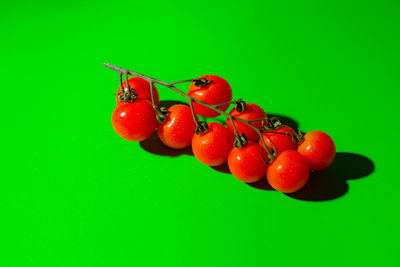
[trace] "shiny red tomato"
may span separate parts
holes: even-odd
[[[260,147],[256,142],[249,141],[244,147],[240,148],[233,148],[230,152],[228,158],[228,163],[229,169],[234,176],[241,181],[248,183],[256,182],[265,176],[267,167],[266,161],[268,161],[268,157],[265,150]]]
[[[150,83],[146,80],[142,78],[138,77],[130,77],[128,79],[130,87],[134,89],[136,91],[137,95],[137,96],[136,100],[140,100],[144,99],[149,101],[150,103],[152,102],[151,97],[150,87]],[[155,103],[158,107],[159,104],[159,97],[158,92],[154,84],[153,85],[153,91],[155,102]],[[118,87],[116,101],[118,106],[120,103],[120,101],[118,97],[121,91],[120,87]],[[124,88],[126,87],[126,81],[122,81],[124,82],[122,83]]]
[[[199,84],[195,82],[191,84],[188,91],[188,95],[194,98],[209,104],[219,104],[232,101],[232,91],[230,86],[226,80],[221,77],[214,75],[205,75],[198,78],[201,79],[205,79],[207,84],[203,86],[198,86]],[[216,117],[220,115],[219,113],[211,109],[196,103],[193,103],[194,110],[198,114],[205,117]],[[217,107],[224,111],[230,106],[228,104]]]
[[[158,126],[157,132],[160,139],[166,146],[176,149],[181,149],[190,146],[192,141],[192,138],[195,132],[196,125],[193,119],[190,107],[186,105],[172,105],[168,110],[168,115],[167,120],[162,123]]]
[[[243,112],[239,112],[234,108],[230,111],[230,115],[243,119],[250,120],[255,119],[266,118],[267,116],[263,109],[257,105],[249,103],[250,104],[246,104],[245,110]],[[256,142],[260,139],[258,133],[253,129],[249,126],[243,122],[235,121],[235,125],[239,133],[244,133],[248,139]],[[250,123],[261,130],[262,128],[262,121],[255,121]],[[231,120],[227,119],[226,123],[228,128],[229,129],[234,132]]]
[[[278,191],[285,193],[291,193],[297,191],[303,187],[308,180],[310,171],[308,161],[301,154],[294,150],[286,150],[281,152],[278,156],[272,163],[268,165],[266,174],[268,181],[272,187]]]
[[[294,144],[292,137],[289,135],[280,134],[276,133],[270,133],[273,132],[288,133],[292,134],[296,137],[296,134],[293,129],[285,125],[283,125],[277,129],[271,130],[266,132],[262,134],[262,138],[269,149],[272,145],[273,146],[277,149],[278,154],[286,150],[296,150],[298,146],[295,142]],[[259,144],[263,147],[262,141],[260,138]]]
[[[146,100],[135,100],[134,102],[128,103],[129,102],[122,103],[116,107],[112,115],[112,124],[114,129],[118,135],[127,140],[132,141],[141,141],[146,139],[152,135],[156,128],[158,123],[156,119],[156,113],[152,106],[150,102]]]
[[[331,137],[325,133],[320,131],[312,131],[306,134],[305,134],[303,139],[298,148],[298,152],[301,154],[309,161],[310,167],[313,170],[321,170],[327,168],[333,161],[335,157],[336,153],[335,145]]]
[[[233,146],[234,139],[234,135],[224,125],[213,122],[209,122],[208,125],[208,129],[205,133],[197,135],[195,134],[192,139],[192,149],[195,157],[201,162],[209,166],[217,166],[222,164],[226,162],[228,158],[229,153]]]

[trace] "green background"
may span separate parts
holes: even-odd
[[[142,1],[73,1],[66,3],[22,1],[0,3],[1,98],[2,104],[0,211],[0,266],[399,266],[398,140],[399,90],[399,5],[397,1],[160,1],[147,4]],[[125,141],[115,134],[110,123],[118,80],[116,73],[102,66],[104,61],[167,81],[193,78],[206,73],[219,75],[227,79],[233,88],[234,97],[261,105],[267,113],[280,114],[294,119],[304,131],[321,130],[331,134],[339,152],[353,153],[328,177],[341,184],[324,190],[338,195],[313,197],[289,196],[275,191],[261,190],[240,182],[230,175],[202,165],[191,155],[159,155],[142,148],[148,145]],[[181,100],[179,96],[158,85],[161,100]]]

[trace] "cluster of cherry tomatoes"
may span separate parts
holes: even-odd
[[[268,181],[273,188],[280,192],[289,193],[297,191],[305,185],[309,177],[310,170],[317,171],[326,168],[333,162],[336,153],[334,141],[326,133],[319,131],[313,131],[304,135],[285,125],[280,125],[271,128],[271,123],[267,115],[261,107],[255,104],[239,102],[230,111],[225,125],[216,122],[212,122],[200,124],[197,119],[197,115],[210,118],[219,116],[220,113],[200,103],[193,102],[193,112],[189,106],[179,104],[169,107],[163,122],[157,120],[157,108],[159,104],[159,96],[155,86],[150,90],[150,84],[147,80],[137,77],[130,77],[128,87],[125,80],[117,91],[117,106],[112,115],[112,124],[116,132],[122,137],[131,141],[142,141],[151,136],[156,129],[160,140],[167,146],[173,149],[181,149],[191,146],[194,155],[200,162],[209,166],[218,166],[227,162],[231,173],[238,179],[247,183],[256,182],[266,175]],[[217,75],[204,75],[193,81],[189,87],[188,94],[192,98],[214,106],[225,112],[232,102],[232,90],[227,81]]]

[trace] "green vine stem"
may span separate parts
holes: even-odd
[[[297,135],[292,134],[287,132],[278,132],[272,131],[268,131],[265,133],[279,134],[284,135],[291,136],[292,142],[295,144],[299,144],[299,139],[298,141]]]
[[[206,132],[207,128],[206,123],[198,121],[197,117],[193,109],[193,104],[191,103],[196,103],[211,109],[217,112],[221,115],[232,121],[232,124],[235,131],[236,139],[243,141],[245,137],[237,132],[234,121],[238,121],[242,122],[246,124],[258,133],[264,147],[268,154],[269,162],[272,162],[276,156],[276,150],[271,146],[271,150],[267,147],[262,137],[262,131],[250,123],[254,121],[259,121],[268,120],[268,117],[252,120],[248,120],[233,116],[218,108],[219,105],[212,105],[196,99],[190,96],[179,89],[174,85],[181,83],[198,81],[198,78],[174,82],[170,83],[159,80],[136,72],[113,65],[108,63],[104,63],[104,66],[113,70],[119,73],[120,77],[123,72],[126,76],[126,80],[127,80],[128,75],[139,77],[144,79],[148,81],[151,85],[150,89],[152,95],[152,85],[155,83],[162,85],[169,88],[184,98],[185,98],[191,108],[194,120],[198,129],[197,128],[196,133]],[[154,101],[154,96],[152,96],[152,103],[158,115],[161,111],[155,106]]]
[[[241,100],[239,99],[240,100],[236,100],[227,102],[216,104],[213,106],[217,107],[229,104],[235,104],[239,101]]]

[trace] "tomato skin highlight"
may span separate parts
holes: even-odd
[[[206,165],[211,166],[218,166],[226,162],[228,158],[229,153],[233,146],[234,139],[234,135],[223,125],[215,122],[209,122],[208,125],[208,131],[205,133],[197,135],[195,134],[192,139],[192,150],[196,158],[201,162]]]
[[[167,146],[171,148],[178,149],[186,148],[191,145],[192,139],[196,129],[196,125],[193,119],[190,107],[186,105],[172,105],[168,110],[168,116],[166,121],[162,123],[158,126],[157,133],[161,141]]]
[[[128,80],[130,87],[134,89],[136,92],[138,96],[137,95],[136,101],[141,100],[147,100],[151,103],[152,102],[151,97],[150,87],[150,83],[146,80],[142,78],[138,77],[129,77]],[[158,107],[159,103],[159,95],[157,90],[154,84],[153,85],[153,91],[155,103]],[[117,91],[116,102],[118,106],[121,102],[118,97],[119,94],[121,89],[119,85]],[[126,86],[126,81],[122,82],[124,89]]]
[[[204,78],[208,80],[212,80],[212,82],[202,87],[196,86],[194,82],[189,86],[188,95],[196,99],[204,102],[210,104],[218,104],[232,101],[232,92],[231,88],[229,84],[226,80],[221,77],[214,75],[204,75],[199,77],[199,79]],[[194,111],[198,114],[205,117],[216,117],[220,115],[219,113],[209,108],[193,102]],[[230,105],[228,104],[217,107],[225,112]]]
[[[270,132],[275,132],[290,133],[295,135],[296,137],[296,134],[293,129],[285,125],[283,125],[277,129],[271,130],[267,130],[264,134],[263,132],[262,137],[267,147],[270,149],[271,146],[274,146],[277,150],[278,154],[286,150],[297,150],[298,145],[297,144],[293,142],[292,138],[290,135],[286,135],[274,133]],[[260,138],[259,144],[263,147],[262,141]]]
[[[312,131],[306,134],[305,133],[303,140],[300,144],[298,148],[298,152],[304,156],[309,162],[311,169],[316,171],[324,169],[328,167],[332,163],[334,159],[336,154],[336,150],[335,145],[331,137],[327,134],[321,131]]]
[[[291,193],[297,191],[303,187],[308,180],[310,171],[309,165],[307,159],[302,156],[301,154],[294,150],[285,150],[270,164],[268,165],[266,175],[267,173],[267,179],[271,186],[278,191],[285,193]]]
[[[266,161],[268,161],[268,157],[265,150],[260,147],[256,142],[249,141],[244,147],[240,148],[233,147],[230,152],[228,158],[228,163],[229,169],[234,176],[241,181],[248,183],[256,182],[265,176],[267,167]]]
[[[112,124],[114,129],[118,135],[127,140],[132,141],[142,141],[146,139],[152,135],[156,128],[158,123],[156,119],[156,113],[153,108],[151,103],[146,100],[135,100],[134,102],[128,103],[129,102],[122,103],[116,107],[112,115]]]
[[[247,103],[244,112],[239,112],[234,108],[230,111],[230,115],[243,119],[249,120],[254,119],[266,118],[267,116],[262,108],[255,104]],[[244,133],[249,140],[257,142],[260,138],[257,132],[249,126],[243,122],[235,121],[235,125],[239,133]],[[262,121],[255,121],[250,123],[261,130],[262,128]],[[228,128],[234,133],[234,131],[231,120],[227,118],[226,124]]]

